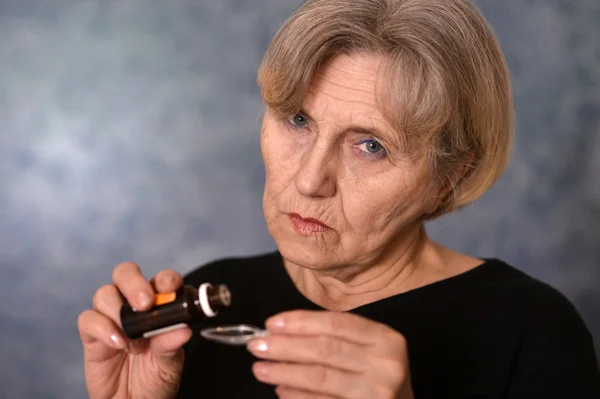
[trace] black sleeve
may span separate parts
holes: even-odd
[[[214,279],[220,277],[220,267],[227,261],[223,259],[218,259],[205,264],[198,267],[192,270],[183,276],[184,284],[192,285],[196,287],[203,283],[208,282],[213,282]]]
[[[600,372],[592,338],[582,319],[572,304],[563,295],[553,291],[550,295],[544,295],[544,301],[533,307],[534,311],[529,316],[529,329],[522,342],[511,384],[508,390],[507,399],[541,398],[546,399],[600,399]]]
[[[199,331],[197,326],[191,325],[193,333],[192,338],[184,345],[185,357],[180,386],[177,395],[174,399],[202,398],[206,395],[211,397],[210,387],[207,388],[206,379],[207,370],[203,368],[203,363],[198,361],[201,357],[201,352],[200,345],[202,341],[199,337]],[[188,273],[184,277],[184,284],[192,285],[196,287],[206,282],[215,283],[219,283],[220,271],[220,267],[224,260],[216,260],[196,268]]]

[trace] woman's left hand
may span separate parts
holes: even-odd
[[[259,381],[277,386],[277,393],[280,398],[336,398],[413,399],[408,366],[407,343],[401,334],[387,326],[353,314],[325,311],[292,311],[279,314],[267,320],[266,326],[271,335],[253,340],[248,344],[248,349],[257,357],[264,360],[254,364],[253,371]]]

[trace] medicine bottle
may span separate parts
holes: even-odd
[[[120,314],[122,327],[125,335],[131,339],[136,339],[141,337],[148,338],[158,334],[187,326],[191,324],[216,315],[220,309],[230,306],[231,302],[231,295],[229,289],[224,285],[217,285],[213,286],[209,283],[203,283],[198,289],[189,285],[184,286],[175,292],[156,294],[153,307],[147,311],[136,311],[127,303],[122,306]]]

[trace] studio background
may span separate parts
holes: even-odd
[[[138,262],[148,277],[167,266],[184,273],[217,257],[254,254],[275,248],[263,223],[261,200],[264,175],[259,149],[259,119],[261,104],[254,76],[270,39],[285,18],[300,4],[299,0],[51,0],[0,0],[0,354],[0,398],[86,398],[81,347],[76,326],[77,315],[90,305],[94,290],[110,281],[112,268],[125,259]],[[596,0],[482,0],[477,2],[499,35],[512,73],[518,127],[512,164],[502,180],[474,206],[429,225],[431,235],[454,248],[481,257],[500,257],[561,290],[578,308],[600,347],[600,2]]]

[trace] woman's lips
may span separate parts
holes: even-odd
[[[299,215],[294,213],[290,213],[289,217],[295,230],[298,234],[307,236],[326,231],[331,228],[316,219],[310,218],[303,218]]]

